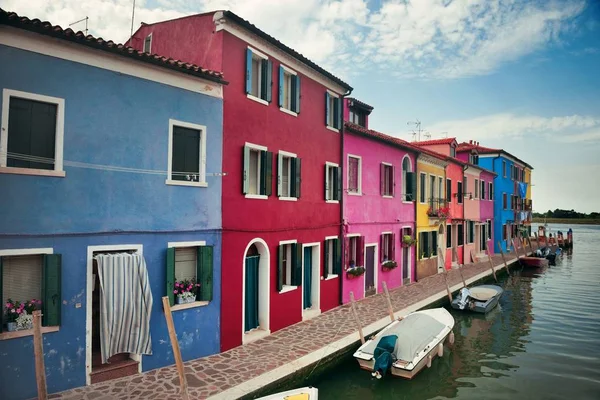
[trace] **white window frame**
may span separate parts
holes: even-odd
[[[347,172],[348,170],[347,177],[347,187],[346,191],[348,195],[357,196],[362,196],[362,157],[357,155],[351,154],[347,154]],[[358,160],[357,183],[358,189],[357,187],[357,192],[351,192],[349,188],[349,181],[350,177],[349,170],[350,158],[354,158]]]
[[[411,170],[413,169],[412,162],[412,160],[408,154],[406,154],[402,159],[401,167],[402,177],[402,192],[401,194],[402,198],[402,202],[405,204],[412,204],[412,202],[417,200],[418,199],[413,199],[413,201],[409,201],[407,199],[407,182],[406,173],[410,172],[415,173]],[[409,164],[409,170],[405,171],[404,168],[404,160],[408,158]],[[415,193],[417,192],[415,187]]]
[[[152,43],[152,37],[153,33],[151,33],[144,38],[143,48],[143,52],[151,53]],[[147,51],[145,48],[146,40],[149,39],[150,39],[149,47]]]
[[[258,81],[258,97],[251,94],[252,93],[247,93],[247,98],[267,106],[270,104],[261,98],[261,92],[260,92],[262,85],[261,86],[262,72],[262,63],[259,63],[260,67],[261,68],[257,71],[258,75],[257,83]],[[260,59],[264,60],[268,60],[269,58],[268,56],[252,47],[248,46],[247,48],[252,51],[253,59],[255,55]],[[252,76],[249,78],[252,79]]]
[[[0,133],[0,173],[4,173],[41,176],[64,177],[66,176],[63,166],[64,123],[65,107],[65,99],[4,88],[3,91]],[[57,106],[57,113],[55,135],[55,143],[54,166],[54,170],[45,170],[30,168],[7,167],[10,99],[11,97],[53,104]]]
[[[474,199],[479,199],[480,185],[480,180],[476,178],[474,178],[475,184],[474,195]]]
[[[418,192],[419,199],[418,200],[420,204],[426,204],[428,203],[428,199],[427,192],[428,194],[427,188],[429,183],[428,174],[424,172],[420,172],[419,175],[419,179],[418,186],[420,190],[416,191]],[[425,176],[425,185],[423,185],[421,178],[421,176]],[[423,191],[423,197],[424,201],[421,201],[421,191]]]
[[[297,158],[297,154],[285,151],[280,150],[278,153],[278,168],[277,172],[278,186],[279,184],[283,185],[282,173],[282,169],[279,161],[281,160],[283,163],[283,157],[287,157],[290,158],[290,165],[288,169],[289,178],[288,181],[289,188],[288,189],[288,196],[284,196],[279,196],[279,200],[286,201],[297,201],[299,198],[289,196],[291,193],[292,180],[296,177],[291,175],[291,164],[295,161],[291,160]]]
[[[290,245],[289,256],[286,254],[286,275],[291,281],[292,267],[293,269],[292,262],[292,256],[293,256]],[[284,282],[281,290],[277,293],[281,294],[295,290],[299,287],[297,286],[289,285]],[[279,242],[279,246],[293,244],[297,244],[297,240],[286,240]]]
[[[390,246],[391,246],[388,250],[388,254],[391,253],[393,248],[395,244],[392,240],[392,236],[393,232],[391,231],[385,231],[380,233],[383,237],[382,243],[382,247],[381,252],[386,252],[384,251],[386,244],[386,240],[389,236]],[[385,260],[381,259],[379,264],[382,264]],[[386,260],[388,261],[393,261],[390,259]]]
[[[268,151],[268,148],[265,146],[255,144],[247,142],[245,142],[244,146],[249,148],[252,150],[260,152],[260,151]],[[257,164],[257,188],[256,192],[260,194],[260,178],[261,164],[260,153],[259,154]],[[267,200],[269,196],[258,194],[245,194],[245,198],[252,199],[258,199]],[[244,166],[242,164],[242,175]]]
[[[335,128],[334,125],[335,118],[334,109],[335,100],[332,99],[340,99],[340,105],[342,105],[342,100],[340,97],[340,95],[328,89],[327,88],[328,95],[329,93],[329,98],[330,104],[327,105],[329,110],[329,114],[326,128],[335,132],[339,133],[340,129]],[[345,122],[341,121],[341,125]]]
[[[326,203],[337,204],[339,203],[339,200],[335,200],[331,199],[333,194],[333,182],[330,182],[329,177],[330,172],[331,168],[339,168],[339,164],[334,163],[330,162],[326,162],[325,164],[327,169],[326,178],[327,193],[326,194]],[[341,184],[341,180],[340,178],[340,182]]]
[[[333,249],[329,249],[329,253],[328,268],[328,273],[327,277],[323,280],[327,280],[333,279],[338,277],[338,274],[333,274],[333,265],[335,261],[333,257]],[[326,236],[325,239],[325,246],[331,245],[333,247],[334,245],[332,241],[336,239],[339,239],[339,236]],[[321,277],[322,281],[323,279],[322,277]]]
[[[394,184],[395,184],[394,180],[395,176],[394,172],[394,168],[393,164],[386,162],[381,162],[382,165],[390,167],[392,172],[391,173],[391,179],[390,192],[393,194],[387,195],[382,195],[383,198],[386,198],[391,199],[395,197],[393,195],[394,191]],[[385,173],[384,175],[384,180],[385,178]]]
[[[283,105],[279,107],[280,111],[281,111],[290,115],[297,117],[297,113],[291,110],[292,97],[291,88],[291,78],[290,80],[290,87],[288,93],[289,100],[289,104],[290,108],[287,108]],[[297,76],[297,72],[282,64],[280,65],[284,72],[284,81],[285,81],[285,75],[286,73],[292,77],[293,77]],[[283,100],[285,105],[285,95]],[[280,84],[284,85],[285,82],[283,82]]]
[[[189,248],[196,247],[194,248],[202,247],[206,246],[206,241],[189,241],[185,242],[168,242],[167,245],[168,248]],[[192,303],[182,304],[178,304],[171,306],[171,311],[175,311],[192,308],[207,306],[211,302],[207,301],[195,301]],[[196,277],[196,281],[199,279]]]
[[[206,126],[182,121],[171,119],[169,119],[168,144],[168,157],[167,178],[165,182],[168,185],[202,187],[207,187],[208,185],[206,181],[206,139],[207,133]],[[200,131],[199,168],[199,181],[197,182],[180,181],[171,179],[172,175],[173,139],[173,129],[175,126],[192,129]]]
[[[348,240],[348,268],[352,268],[350,266],[350,260],[354,259],[355,263],[355,267],[361,266],[357,264],[357,258],[359,254],[360,250],[358,247],[359,242],[357,242],[355,247],[356,253],[353,258],[351,252],[351,240],[357,238],[361,237],[363,235],[360,233],[355,233],[351,234],[347,234],[346,237]]]

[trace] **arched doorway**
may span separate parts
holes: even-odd
[[[412,172],[411,160],[409,156],[405,155],[402,162],[402,201],[411,201],[416,200],[411,198],[411,194],[408,193],[408,189],[407,174],[408,173]]]
[[[248,343],[270,334],[269,325],[269,252],[268,247],[262,239],[255,239],[248,244],[244,253],[243,270],[243,297],[242,312],[243,316],[242,327],[242,343]]]

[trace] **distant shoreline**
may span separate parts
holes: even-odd
[[[533,223],[543,223],[545,222],[550,223],[571,224],[594,225],[600,225],[600,219],[595,219],[575,218],[569,219],[571,218],[532,218]]]

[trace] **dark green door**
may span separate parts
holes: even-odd
[[[304,309],[308,309],[312,307],[311,297],[312,293],[311,288],[312,266],[312,248],[307,246],[304,250],[304,280],[303,284],[304,296]]]
[[[245,275],[246,279],[245,286],[245,330],[246,332],[256,328],[259,326],[258,308],[258,277],[259,273],[258,269],[260,256],[247,256],[245,262]]]

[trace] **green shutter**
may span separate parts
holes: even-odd
[[[49,254],[44,256],[44,268],[42,282],[42,298],[43,326],[56,326],[60,325],[61,309],[61,254]]]
[[[340,106],[339,99],[338,97],[334,98],[333,107],[334,105],[333,114],[334,112],[333,121],[333,127],[337,129],[341,128],[340,127],[339,122]]]
[[[340,275],[341,273],[342,257],[341,240],[339,238],[335,238],[337,239],[334,239],[334,254],[333,258],[334,262],[334,266],[333,270],[334,274]]]
[[[2,261],[2,257],[0,257],[0,299],[3,299],[3,272]],[[3,328],[3,322],[4,322],[3,318],[3,314],[0,314],[0,333],[2,332]],[[4,310],[4,305],[1,306],[0,309]]]
[[[252,86],[252,52],[249,48],[246,51],[246,77],[245,88],[246,94],[252,93],[251,92]]]
[[[283,106],[283,100],[284,102],[283,95],[284,75],[284,71],[283,66],[279,65],[279,70],[278,77],[279,75],[278,95],[278,106],[281,107]]]
[[[244,145],[243,150],[243,194],[248,194],[249,190],[249,170],[250,152],[250,148]]]
[[[259,176],[260,183],[259,187],[260,189],[259,193],[262,195],[266,195],[267,182],[266,179],[267,173],[266,175],[267,161],[267,152],[265,151],[260,151],[260,178]]]
[[[205,301],[212,301],[213,295],[213,246],[198,246],[197,269],[197,281],[201,284],[200,289],[197,293],[196,300]]]
[[[297,158],[293,159],[295,166],[295,170],[294,168],[295,175],[291,176],[294,182],[294,188],[295,190],[294,197],[299,198],[301,197],[301,160],[300,158]]]
[[[283,268],[285,268],[284,264],[283,266],[283,261],[285,249],[285,245],[279,245],[278,248],[278,257],[277,278],[277,290],[278,292],[282,290],[284,282],[283,281]]]
[[[292,271],[292,282],[291,282],[293,286],[302,286],[302,245],[299,243],[292,243],[292,256],[293,260]]]
[[[292,110],[299,114],[300,112],[300,93],[301,89],[300,80],[300,76],[296,75],[296,76],[292,78],[292,99],[293,103]]]
[[[175,305],[175,297],[174,293],[175,285],[174,287],[175,281],[175,248],[167,248],[166,259],[166,292],[171,306]]]
[[[273,153],[267,151],[265,157],[266,162],[265,163],[265,195],[269,196],[272,195],[272,179],[273,171],[272,173],[273,161]]]
[[[329,182],[329,176],[328,169],[330,168],[326,163],[324,169],[325,173],[325,177],[324,182],[325,182],[324,189],[324,196],[325,200],[330,200],[328,197],[328,191],[329,185],[332,185],[332,182]],[[332,196],[332,200],[334,197],[335,196]]]
[[[325,125],[328,126],[329,118],[329,114],[331,110],[329,108],[329,94],[326,90],[325,95]]]
[[[335,184],[335,193],[334,191],[336,198],[334,199],[341,201],[342,199],[342,190],[341,171],[341,167],[336,167],[335,172],[334,170]]]
[[[272,61],[268,60],[262,60],[262,87],[263,85],[262,95],[263,99],[270,103],[272,100]]]
[[[438,251],[437,234],[437,232],[436,231],[432,231],[431,234],[431,239],[432,237],[431,244],[431,254],[432,256],[436,256]]]
[[[404,193],[407,202],[408,201],[414,201],[415,199],[416,176],[414,172],[406,172],[406,193]]]
[[[329,246],[330,240],[325,240],[324,243],[324,260],[323,267],[324,265],[323,272],[323,277],[325,280],[328,276],[329,262]]]

